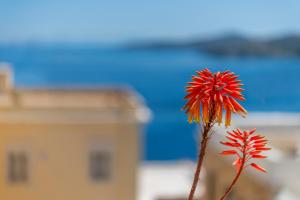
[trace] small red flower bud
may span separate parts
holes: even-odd
[[[234,149],[224,151],[219,154],[224,155],[236,155],[237,157],[236,161],[232,164],[236,166],[237,170],[240,170],[240,167],[246,168],[244,167],[250,166],[257,170],[261,171],[262,172],[266,172],[266,170],[260,166],[254,163],[252,163],[248,165],[246,164],[252,159],[263,159],[267,157],[263,155],[260,154],[264,151],[267,151],[271,149],[266,147],[267,143],[267,140],[262,136],[257,134],[255,135],[252,134],[256,131],[254,129],[250,131],[242,131],[238,129],[236,129],[231,132],[227,132],[228,136],[225,137],[230,141],[221,142],[219,142],[225,146],[226,146],[234,148]]]

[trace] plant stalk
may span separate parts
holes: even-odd
[[[211,129],[213,124],[212,123],[208,123],[204,125],[203,130],[201,143],[200,148],[200,152],[199,152],[197,165],[194,177],[191,189],[188,199],[189,200],[193,200],[196,189],[199,181],[200,175],[201,170],[204,158],[206,151],[207,144],[209,139],[209,133]]]
[[[228,196],[232,189],[235,184],[239,178],[243,170],[245,163],[246,158],[245,153],[244,153],[243,157],[241,162],[242,162],[240,167],[235,177],[228,188],[227,189],[225,193],[220,199],[221,200],[223,200]]]

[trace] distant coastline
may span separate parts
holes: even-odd
[[[217,56],[234,56],[241,57],[245,56],[264,57],[300,57],[300,35],[288,35],[276,38],[262,39],[253,38],[249,38],[239,35],[228,35],[226,36],[213,38],[211,39],[196,39],[184,42],[180,41],[169,41],[165,40],[155,41],[148,41],[132,43],[125,47],[130,49],[157,50],[180,49],[183,50],[192,50],[209,54]]]

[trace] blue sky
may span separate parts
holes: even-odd
[[[300,16],[300,0],[240,0],[73,0],[51,0],[47,1],[43,0],[0,0],[0,42],[54,41],[77,42],[115,42],[139,39],[166,38],[171,39],[176,38],[181,39],[204,36],[217,35],[228,32],[241,32],[250,35],[266,36],[271,35],[278,35],[284,33],[296,33],[300,32],[300,26],[299,22]]]

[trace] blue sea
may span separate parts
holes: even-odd
[[[83,45],[18,45],[10,46],[0,46],[0,60],[12,63],[14,67],[16,85],[21,86],[45,86],[98,84],[115,85],[123,84],[131,86],[142,95],[153,113],[153,118],[146,127],[144,139],[144,160],[153,160],[196,159],[195,125],[187,124],[185,113],[180,110],[184,104],[185,86],[195,72],[204,68],[208,68],[214,71],[230,69],[239,75],[245,85],[245,95],[247,102],[243,104],[246,109],[252,111],[273,111],[300,112],[300,58],[289,58],[217,57],[194,51],[164,50],[151,51],[141,50],[131,50],[125,49]]]

